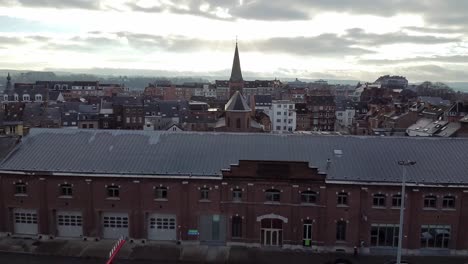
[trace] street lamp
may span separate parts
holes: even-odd
[[[397,260],[396,264],[401,264],[402,243],[403,233],[404,210],[405,204],[405,189],[406,179],[407,167],[410,166],[417,164],[415,163],[417,162],[408,160],[406,161],[398,161],[398,165],[403,166],[402,180],[402,184],[400,208],[399,230],[398,244],[397,255]]]

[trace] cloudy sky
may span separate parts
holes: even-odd
[[[455,0],[230,0],[0,0],[0,69],[46,70],[50,69],[75,70],[95,68],[114,69],[119,73],[128,70],[147,72],[162,71],[174,75],[190,74],[197,75],[226,75],[231,66],[236,36],[238,37],[243,72],[248,76],[375,80],[380,74],[394,74],[405,75],[412,81],[468,81],[468,1]]]

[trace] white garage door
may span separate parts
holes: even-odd
[[[150,214],[148,224],[148,239],[155,240],[177,240],[176,215]]]
[[[103,238],[112,239],[117,239],[121,237],[121,236],[128,237],[129,233],[129,219],[127,213],[112,213],[108,212],[102,214],[103,236]]]
[[[14,232],[17,234],[21,234],[34,235],[38,234],[38,223],[37,212],[36,210],[26,209],[17,208],[15,209],[14,210]]]
[[[80,237],[83,235],[82,220],[82,216],[81,212],[75,211],[58,211],[57,214],[57,220],[56,218],[57,223],[58,237]]]

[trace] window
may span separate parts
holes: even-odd
[[[130,123],[130,117],[126,117],[126,122],[127,124]]]
[[[239,118],[237,119],[236,120],[236,128],[240,129],[241,127],[241,119]]]
[[[424,197],[424,208],[436,208],[436,205],[437,197],[433,195],[428,195]]]
[[[23,94],[23,101],[30,101],[30,96],[27,94]]]
[[[230,127],[230,122],[231,124],[230,119],[228,116],[227,121],[227,126]]]
[[[399,226],[398,225],[386,224],[372,224],[371,227],[371,246],[374,247],[397,247],[398,245]]]
[[[242,237],[242,218],[239,216],[233,216],[232,219],[232,237],[234,238],[238,238]]]
[[[318,193],[314,191],[303,191],[301,194],[301,202],[304,203],[315,204],[317,202],[318,198]]]
[[[312,244],[312,224],[313,224],[312,220],[304,220],[303,229],[303,246],[305,246],[310,247]]]
[[[201,188],[200,191],[200,195],[201,195],[200,199],[203,200],[208,200],[209,198],[209,188],[203,187],[205,188]]]
[[[344,192],[340,192],[339,194],[338,192],[337,199],[337,204],[340,205],[348,205],[348,194]]]
[[[92,129],[94,128],[94,124],[89,124],[89,128]]]
[[[119,197],[119,187],[117,186],[108,186],[107,189],[107,193],[108,197]]]
[[[455,208],[455,197],[450,195],[446,196],[443,197],[442,206],[444,208],[451,208],[451,209]]]
[[[276,130],[281,130],[281,126],[276,126]]]
[[[339,241],[345,241],[346,239],[346,227],[347,223],[345,221],[341,220],[342,221],[338,221],[336,225],[336,240]]]
[[[277,115],[281,115],[281,112],[277,112]]]
[[[373,197],[373,206],[376,207],[385,207],[385,203],[386,197],[384,194],[374,194]]]
[[[276,122],[280,123],[281,121],[281,119],[277,119]]]
[[[233,201],[241,201],[242,199],[242,190],[239,188],[235,188],[237,189],[234,189],[232,194],[233,196]]]
[[[266,191],[265,190],[266,199],[267,201],[272,202],[279,202],[280,200],[280,191],[275,189],[270,189]]]
[[[447,248],[450,240],[451,232],[451,227],[442,225],[421,225],[421,248]]]
[[[167,195],[168,191],[167,187],[159,187],[155,188],[155,195],[156,199],[167,199]]]
[[[35,97],[35,101],[42,101],[42,95],[40,94],[36,94]]]
[[[27,187],[25,183],[21,182],[15,184],[15,194],[26,194],[27,192]]]
[[[392,207],[400,207],[401,205],[401,196],[400,194],[396,194],[392,196]]]
[[[14,94],[14,101],[19,101],[19,95],[18,94]]]
[[[72,196],[72,188],[71,184],[61,184],[60,187],[60,192],[61,196]]]

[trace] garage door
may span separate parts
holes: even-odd
[[[15,210],[14,208],[14,232],[17,234],[35,235],[38,234],[38,223],[37,212],[36,210],[16,208]]]
[[[148,239],[155,240],[177,240],[176,215],[155,214],[150,214],[148,224]]]
[[[103,237],[109,239],[117,239],[121,237],[121,236],[128,237],[129,233],[129,221],[128,214],[124,213],[111,213],[107,212],[102,214]]]
[[[80,237],[83,235],[82,220],[82,216],[81,212],[75,211],[76,212],[70,211],[58,211],[56,219],[57,223],[58,237]]]

